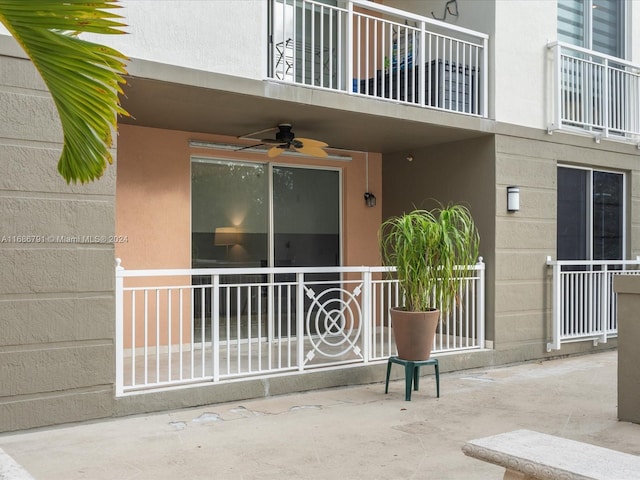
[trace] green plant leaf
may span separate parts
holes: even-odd
[[[471,271],[463,267],[473,265],[477,260],[479,245],[479,235],[469,210],[461,205],[450,205],[430,210],[416,209],[408,213],[387,219],[379,228],[379,242],[383,265],[395,266],[397,278],[404,296],[405,308],[410,311],[426,311],[436,308],[449,309],[457,299],[460,286]]]
[[[128,116],[127,112],[120,106],[118,94],[122,92],[127,58],[117,50],[78,38],[78,33],[123,34],[120,16],[110,11],[119,7],[118,0],[0,0],[0,21],[22,47],[40,73],[57,107],[63,131],[64,143],[57,170],[67,182],[87,182],[100,178],[112,160],[110,149],[118,115]]]

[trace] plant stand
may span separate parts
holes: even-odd
[[[436,388],[437,398],[440,398],[439,379],[439,366],[438,359],[434,358],[418,361],[411,361],[402,359],[396,356],[391,356],[388,360],[385,389],[385,394],[388,393],[389,380],[392,364],[394,363],[405,366],[405,401],[411,401],[412,384],[413,386],[413,390],[418,391],[419,387],[419,370],[421,366],[428,365],[434,365],[435,370]]]

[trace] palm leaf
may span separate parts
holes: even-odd
[[[112,133],[116,128],[117,115],[129,115],[120,105],[118,96],[124,83],[126,57],[117,50],[80,39],[78,33],[122,34],[120,16],[110,11],[119,7],[116,0],[0,0],[0,22],[4,25],[23,48],[41,75],[57,107],[63,131],[64,143],[57,170],[67,182],[87,182],[100,178],[112,160],[109,149],[112,143]]]

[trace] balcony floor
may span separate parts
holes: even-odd
[[[433,375],[422,378],[419,392],[413,392],[412,402],[404,402],[404,381],[391,381],[388,395],[384,395],[384,383],[319,391],[59,427],[28,432],[0,435],[0,448],[28,470],[34,477],[53,480],[133,478],[307,479],[343,478],[347,479],[396,478],[474,479],[501,478],[504,469],[464,456],[460,448],[467,440],[524,428],[640,455],[640,425],[617,421],[617,351],[608,352],[549,361],[445,373],[441,375],[441,398],[436,399]]]

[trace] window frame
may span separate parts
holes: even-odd
[[[629,0],[608,0],[611,1],[619,1],[621,5],[618,21],[618,25],[621,27],[617,33],[620,44],[621,50],[618,55],[612,55],[615,57],[626,60],[629,56],[629,52],[631,43],[631,22],[630,15]],[[583,13],[582,11],[584,45],[576,45],[590,50],[594,50],[593,45],[593,39],[594,35],[593,30],[594,25],[593,14],[595,0],[583,0]],[[558,26],[557,30],[559,30],[559,15],[557,12],[556,19],[558,22]],[[556,8],[559,9],[559,0],[557,1]],[[599,53],[609,54],[604,52]]]
[[[621,219],[622,228],[621,237],[622,241],[621,250],[621,260],[627,258],[627,235],[628,231],[627,204],[628,176],[626,172],[613,169],[572,165],[558,163],[556,169],[556,177],[560,168],[588,171],[588,180],[587,191],[588,199],[586,211],[588,225],[587,232],[587,246],[586,251],[589,258],[585,259],[587,261],[593,261],[594,257],[594,190],[594,172],[598,172],[614,174],[623,176],[621,183],[622,189],[620,196],[622,200]],[[556,232],[556,257],[558,253],[558,235]],[[556,185],[556,200],[558,197],[558,185]],[[558,205],[556,205],[556,221],[558,220],[557,213]]]
[[[193,179],[193,163],[216,164],[231,164],[263,166],[267,175],[267,187],[266,191],[267,197],[267,230],[266,234],[267,240],[267,266],[275,266],[275,251],[274,240],[275,236],[274,215],[274,200],[273,169],[278,168],[294,168],[298,169],[330,171],[337,173],[338,191],[338,267],[344,264],[344,192],[343,169],[338,166],[310,165],[295,163],[255,161],[240,158],[234,159],[221,156],[213,156],[194,154],[190,156],[190,178]],[[190,226],[190,231],[193,235],[193,196],[192,187],[190,183],[190,202],[189,206]],[[190,256],[193,262],[193,239],[190,243]]]

